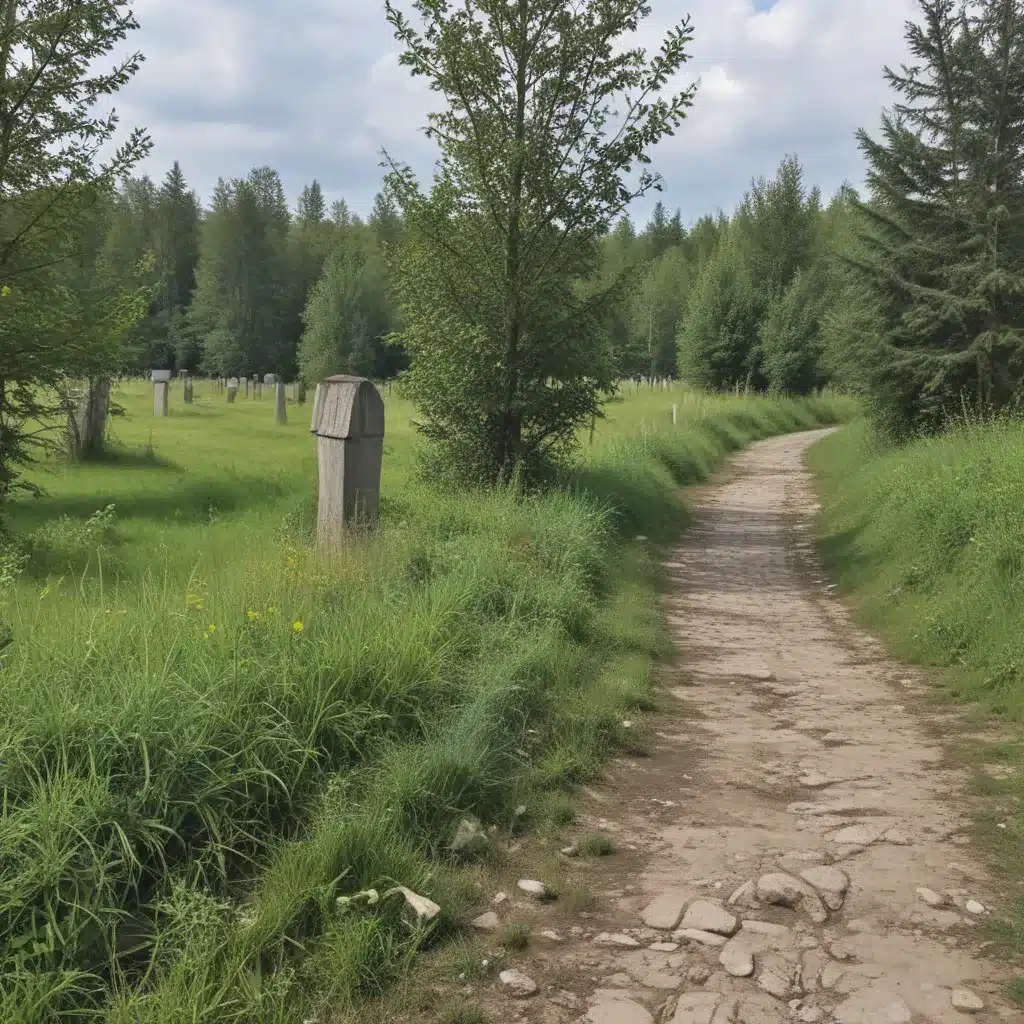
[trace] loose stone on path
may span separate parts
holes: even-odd
[[[696,992],[683,994],[679,1000],[670,1024],[711,1024],[716,1009],[721,999],[719,995],[715,993]]]
[[[970,990],[961,988],[953,991],[951,997],[951,1001],[953,1008],[959,1011],[967,1013],[973,1013],[980,1012],[984,1007],[984,1002],[977,994]]]
[[[590,1024],[654,1024],[654,1018],[647,1009],[637,1002],[626,999],[620,1000],[616,999],[598,1003],[589,1010],[585,1019]]]
[[[517,969],[509,969],[500,972],[499,977],[501,983],[515,998],[529,998],[537,994],[538,986],[533,979]]]
[[[726,973],[733,977],[742,978],[748,977],[754,973],[755,965],[753,952],[735,941],[727,944],[720,955],[719,961]]]
[[[660,930],[671,931],[677,927],[682,917],[688,901],[688,896],[682,893],[667,892],[661,894],[645,907],[641,914],[641,918],[646,926]]]
[[[727,936],[734,934],[738,927],[738,920],[717,904],[704,900],[696,900],[688,908],[681,923],[681,929],[694,929],[705,932],[709,932]]]

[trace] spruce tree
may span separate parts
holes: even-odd
[[[879,423],[895,435],[939,429],[966,407],[984,413],[1005,407],[1020,398],[1024,371],[1024,127],[1024,4],[1019,0],[989,0],[968,6],[952,0],[920,0],[921,21],[908,24],[906,36],[915,63],[897,72],[886,68],[886,78],[900,101],[884,114],[880,139],[860,130],[858,140],[867,160],[871,200],[858,207],[865,221],[856,266],[879,317],[879,333],[863,351],[867,388]]]

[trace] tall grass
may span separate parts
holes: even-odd
[[[644,537],[667,540],[686,522],[677,486],[705,478],[725,452],[759,436],[834,420],[849,410],[838,400],[699,399],[681,392],[636,394],[614,407],[560,491],[521,500],[506,492],[443,494],[412,477],[411,409],[389,398],[381,525],[374,535],[353,536],[336,558],[324,561],[310,544],[315,504],[315,454],[302,408],[277,428],[270,401],[227,404],[211,388],[197,383],[197,403],[154,421],[147,386],[124,388],[114,456],[96,466],[48,466],[40,479],[49,496],[13,509],[17,543],[0,574],[0,615],[13,637],[0,656],[0,1019],[32,1024],[56,1019],[126,1021],[297,1021],[371,997],[403,972],[417,950],[457,930],[473,894],[448,844],[462,817],[507,826],[515,808],[594,775],[606,753],[629,740],[621,719],[651,705],[651,660],[665,649],[654,601],[655,560]],[[443,910],[428,926],[413,922],[396,885],[431,897]]]
[[[991,742],[968,742],[966,752],[981,761],[995,762],[1001,770],[979,774],[975,785],[984,797],[981,828],[1009,879],[1015,883],[1006,923],[1006,934],[1017,955],[1024,954],[1024,902],[1018,884],[1024,873],[1024,429],[1024,423],[1012,421],[986,425],[966,425],[947,434],[893,449],[882,446],[862,423],[839,432],[816,446],[811,455],[823,499],[823,549],[826,561],[842,588],[852,596],[865,623],[882,635],[898,655],[933,668],[939,697],[972,707],[975,724],[992,726],[1005,737]]]

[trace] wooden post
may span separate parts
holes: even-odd
[[[677,423],[677,406],[674,402],[672,405],[672,421],[674,427]]]
[[[229,378],[226,382],[226,387],[227,391],[226,400],[228,404],[234,403],[239,389],[239,382],[238,378]]]
[[[283,425],[287,423],[285,383],[281,380],[277,380],[275,384],[276,393],[276,424]]]
[[[168,413],[168,395],[171,370],[153,370],[151,376],[154,386],[154,417],[166,417]]]
[[[250,393],[250,381],[247,376],[244,380],[244,397],[249,399]]]
[[[322,546],[331,547],[341,539],[346,525],[353,522],[372,523],[378,518],[384,430],[384,404],[381,396],[369,379],[339,374],[318,383],[310,431],[317,436],[319,481],[318,541]]]

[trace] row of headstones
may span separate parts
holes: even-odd
[[[263,387],[275,386],[276,408],[276,419],[279,424],[287,423],[287,396],[285,383],[274,374],[265,374],[261,381],[258,375],[242,378],[245,396],[249,398],[250,382],[255,397],[262,397]],[[152,370],[151,377],[154,387],[154,415],[160,417],[168,415],[169,387],[174,374],[172,370]],[[218,391],[226,391],[226,399],[229,404],[235,401],[239,390],[240,378],[216,378],[215,385]],[[194,381],[185,369],[178,373],[183,382],[183,395],[185,404],[194,404]],[[291,385],[293,400],[302,405],[305,400],[305,388],[301,381]]]

